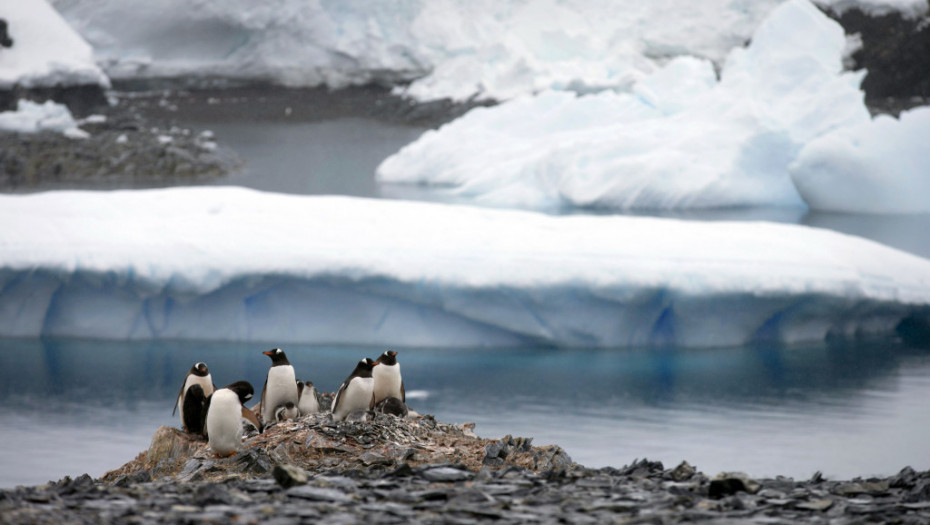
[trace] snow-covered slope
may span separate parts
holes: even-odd
[[[109,88],[109,80],[95,63],[92,49],[45,0],[6,0],[0,7],[0,18],[7,20],[9,33],[13,41],[12,48],[0,48],[0,89],[9,89],[16,85],[28,88],[61,85],[97,85]]]
[[[62,192],[0,197],[0,275],[0,335],[218,339],[447,346],[541,344],[573,346],[728,345],[764,340],[787,341],[819,340],[829,336],[889,335],[900,320],[930,305],[930,261],[865,240],[818,229],[766,223],[704,223],[652,218],[575,216],[557,217],[527,212],[392,201],[268,194],[237,188],[180,188],[163,190],[107,192]]]

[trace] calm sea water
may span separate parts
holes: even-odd
[[[804,479],[819,470],[833,477],[892,474],[905,466],[930,469],[930,411],[930,351],[885,344],[824,347],[620,350],[496,349],[398,349],[411,407],[451,423],[475,422],[478,435],[495,438],[508,434],[533,437],[536,444],[560,444],[577,461],[589,466],[621,466],[643,456],[672,466],[685,459],[708,474],[737,469],[758,476],[788,475]],[[123,342],[80,340],[0,339],[0,487],[39,483],[86,472],[98,477],[147,449],[152,434],[160,425],[180,425],[170,412],[186,371],[195,361],[206,361],[218,386],[245,378],[260,391],[270,360],[260,353],[271,345],[180,342]],[[300,378],[311,380],[323,391],[334,391],[362,356],[378,356],[382,348],[293,346],[284,347]]]

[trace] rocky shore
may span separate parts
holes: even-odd
[[[251,433],[241,452],[229,458],[213,458],[203,441],[166,426],[157,431],[147,452],[99,480],[85,474],[40,486],[0,490],[0,524],[67,523],[296,523],[322,521],[329,523],[472,523],[492,520],[499,523],[671,523],[694,522],[733,523],[930,523],[930,472],[916,472],[909,468],[885,479],[826,480],[818,474],[806,481],[783,478],[753,480],[740,473],[723,473],[711,478],[686,463],[668,469],[658,462],[642,460],[621,468],[590,469],[576,464],[557,446],[533,447],[530,439],[507,437],[492,441],[475,436],[470,425],[449,425],[428,417],[409,419],[380,415],[353,422],[334,422],[325,414],[270,427],[265,434]]]

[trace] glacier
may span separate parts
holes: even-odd
[[[835,338],[890,337],[903,320],[930,321],[930,261],[871,241],[816,228],[760,222],[701,222],[629,216],[554,216],[527,211],[342,197],[282,195],[234,187],[189,188],[108,192],[63,191],[0,197],[0,270],[0,332],[1,336],[221,340],[447,347],[549,345],[572,347],[623,347],[668,345],[699,347],[775,342],[788,343]]]
[[[0,16],[8,21],[10,35],[14,42],[13,47],[0,49],[0,89],[7,90],[15,87],[32,88],[53,87],[59,85],[95,85],[104,88],[110,88],[110,80],[95,62],[92,48],[52,7],[46,0],[5,1]]]
[[[812,158],[818,139],[848,128],[875,132],[859,86],[865,72],[843,72],[842,57],[847,44],[842,28],[806,0],[789,0],[772,11],[758,27],[749,46],[731,51],[717,80],[711,62],[692,57],[679,57],[634,85],[630,93],[605,92],[587,96],[553,91],[518,98],[492,108],[478,108],[421,138],[385,160],[376,171],[381,184],[426,185],[447,198],[494,206],[554,210],[577,208],[642,209],[694,209],[763,206],[835,209],[836,194],[857,196],[846,204],[849,211],[896,213],[916,209],[898,202],[918,193],[930,171],[925,154],[912,155],[915,149],[884,134],[873,137],[871,152],[883,151],[885,161],[898,167],[881,173],[896,197],[858,206],[871,198],[873,185],[863,183],[863,178],[843,175],[863,168],[869,152],[855,156],[856,161],[836,155],[828,163],[821,154],[817,165],[833,184],[814,184],[799,154],[810,144],[804,158]],[[915,117],[893,136],[913,133],[913,137],[930,137],[930,126]],[[884,130],[899,124],[880,117]]]

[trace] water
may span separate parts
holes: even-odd
[[[509,434],[534,437],[534,444],[561,444],[577,462],[590,466],[623,465],[644,456],[673,466],[685,459],[710,475],[723,470],[741,470],[756,476],[788,475],[804,479],[819,469],[829,476],[889,475],[908,465],[918,469],[930,469],[930,420],[925,404],[930,395],[930,351],[899,346],[862,344],[833,347],[818,345],[790,348],[605,350],[513,349],[399,349],[410,406],[448,422],[475,422],[478,435],[494,438]],[[260,390],[270,362],[262,353],[268,345],[168,341],[126,342],[75,340],[0,339],[0,465],[0,487],[37,483],[86,472],[98,477],[147,449],[151,436],[160,425],[180,426],[171,411],[184,374],[195,361],[206,361],[218,386],[245,378]],[[362,356],[378,356],[383,348],[317,347],[293,345],[285,348],[299,378],[312,380],[320,390],[333,392]]]

